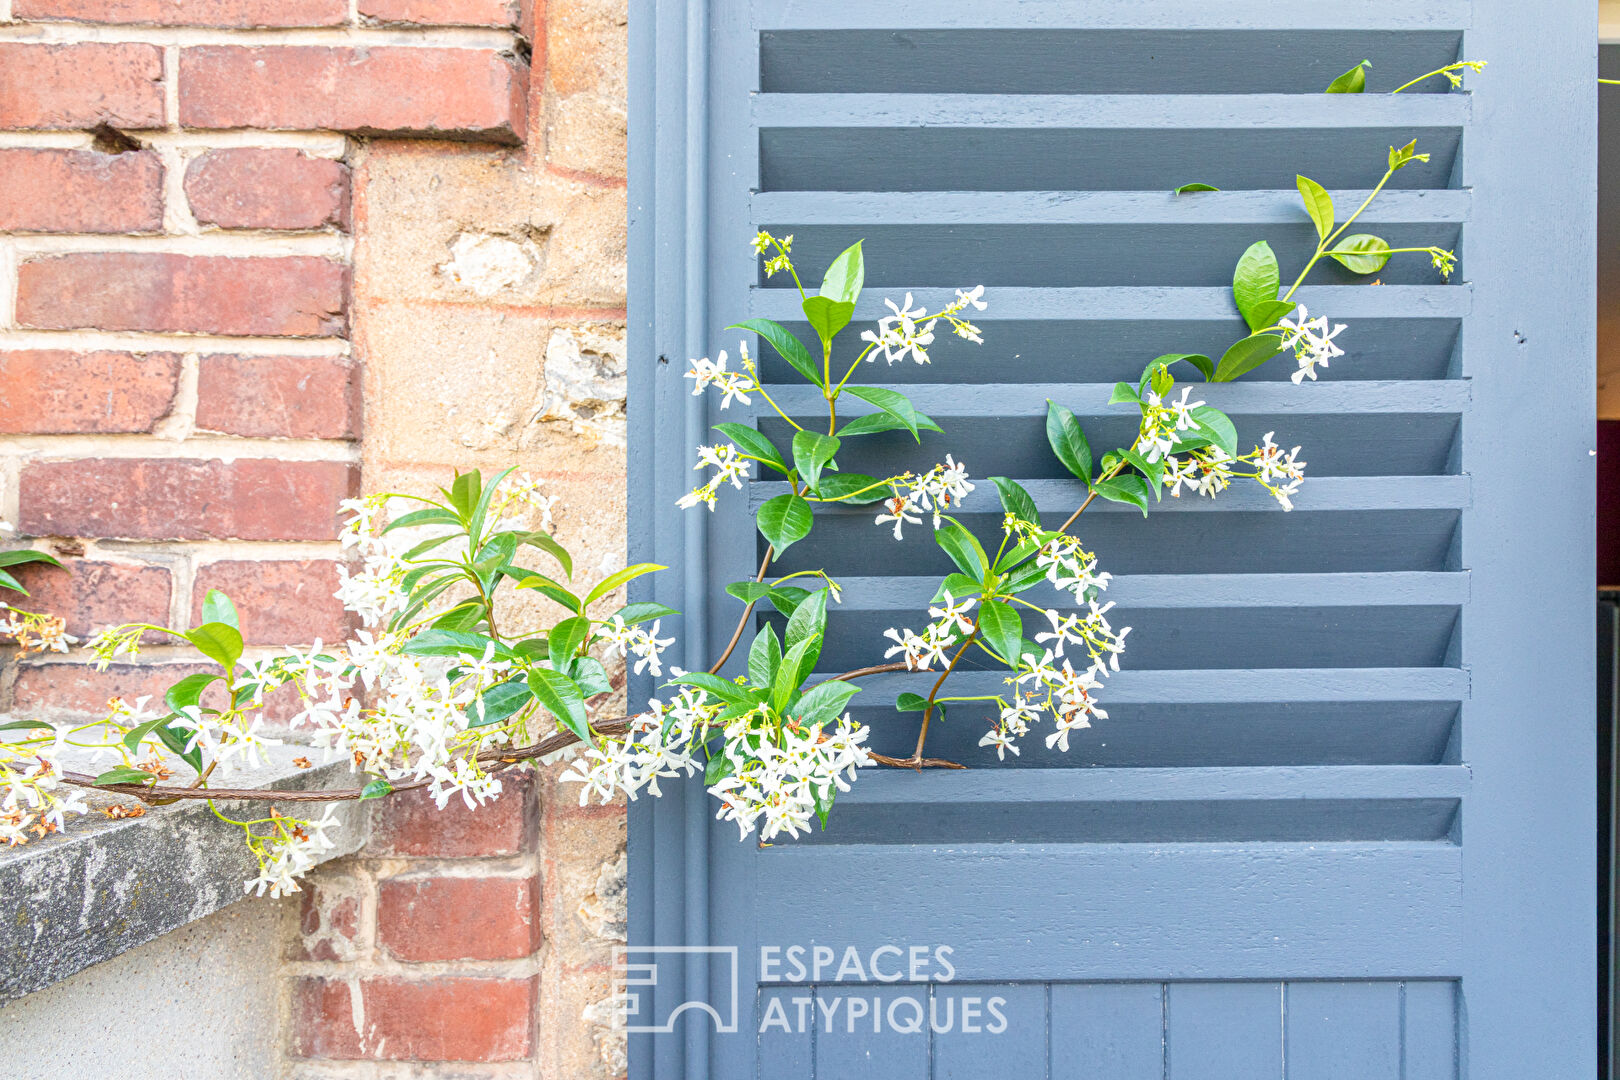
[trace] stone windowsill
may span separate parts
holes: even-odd
[[[257,875],[257,862],[244,844],[240,830],[217,820],[203,800],[149,808],[143,817],[112,821],[99,812],[99,807],[135,800],[90,792],[91,814],[68,817],[66,831],[18,847],[0,848],[0,1001],[21,997],[245,898],[243,882]],[[232,773],[229,786],[287,790],[353,786],[355,779],[344,760],[305,769],[291,763],[309,748],[290,745],[268,748],[265,768]],[[336,804],[342,827],[329,834],[338,844],[323,860],[353,853],[365,843],[369,813],[353,802]],[[221,802],[222,811],[240,818],[265,816],[267,803]],[[329,804],[307,804],[300,809],[319,817]]]

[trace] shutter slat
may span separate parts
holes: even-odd
[[[910,192],[779,191],[759,192],[751,198],[752,221],[758,226],[790,232],[794,226],[824,225],[1071,224],[1193,225],[1214,224],[1309,224],[1295,190],[1254,190],[1203,192],[1175,197],[1167,192],[1113,191],[1051,191],[969,192],[943,190]],[[1368,224],[1460,223],[1467,220],[1473,193],[1459,189],[1390,191],[1381,195],[1358,222]],[[1358,206],[1372,193],[1367,189],[1331,191],[1337,206]]]
[[[1123,670],[1108,677],[1107,704],[1200,703],[1233,703],[1463,701],[1469,696],[1469,675],[1458,668],[1290,668],[1201,670]],[[863,686],[875,701],[905,691],[926,694],[938,673],[888,673],[863,680]],[[953,694],[997,693],[1005,690],[1003,672],[967,670],[952,675]]]
[[[1162,131],[1238,128],[1271,130],[1383,128],[1461,128],[1471,116],[1470,94],[1366,95],[1223,94],[1219,95],[1133,95],[871,94],[758,94],[753,98],[753,120],[760,130],[803,128],[973,128],[1075,130],[1120,129]]]
[[[764,30],[826,29],[831,30],[961,28],[974,29],[1028,28],[1046,31],[1066,29],[1242,29],[1277,25],[1279,10],[1274,0],[1157,0],[1151,4],[1138,0],[1014,0],[933,0],[924,6],[903,0],[754,0],[753,27]],[[1419,5],[1407,0],[1318,0],[1287,9],[1286,24],[1293,31],[1339,29],[1402,30],[1466,29],[1471,25],[1472,7],[1468,0],[1435,0]]]

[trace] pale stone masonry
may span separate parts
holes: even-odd
[[[343,635],[350,625],[334,601],[337,500],[365,489],[421,490],[459,468],[520,466],[559,498],[555,528],[584,574],[622,563],[625,546],[626,9],[618,0],[360,0],[0,0],[0,517],[63,558],[68,572],[30,571],[40,606],[65,614],[75,635],[124,619],[186,624],[211,586],[238,597],[251,647],[261,651]],[[624,934],[623,808],[580,808],[573,790],[544,774],[476,814],[404,802],[379,809],[368,849],[319,871],[302,902],[285,905],[279,1074],[296,1078],[618,1076],[624,1045],[608,1031],[611,948]],[[155,640],[135,663],[99,675],[74,656],[0,666],[0,707],[59,719],[93,713],[112,694],[152,694],[192,668],[185,652]]]

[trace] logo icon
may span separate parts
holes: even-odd
[[[615,1022],[618,1029],[628,1033],[672,1033],[680,1016],[687,1011],[706,1012],[712,1019],[717,1033],[733,1033],[738,1030],[739,966],[737,946],[617,946],[614,951],[615,978],[612,988],[616,1003]],[[686,972],[693,963],[706,972],[706,993],[694,997],[686,992]]]

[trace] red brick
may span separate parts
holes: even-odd
[[[367,852],[378,855],[458,857],[515,855],[534,849],[537,816],[533,772],[506,773],[502,778],[503,790],[498,798],[476,809],[468,809],[462,799],[452,799],[441,811],[423,789],[400,793],[377,802]]]
[[[147,129],[164,126],[163,66],[161,49],[155,45],[90,43],[59,45],[0,42],[0,129],[81,129],[107,124],[120,128]]]
[[[426,978],[379,976],[352,981],[300,978],[293,988],[291,1054],[316,1058],[489,1062],[519,1060],[531,1055],[533,1044],[537,984],[533,978],[432,977]],[[362,998],[357,1004],[350,997],[356,991]]]
[[[201,429],[242,436],[332,439],[352,439],[358,437],[361,387],[354,364],[343,358],[257,357],[213,354],[200,359],[196,424]]]
[[[374,22],[428,25],[458,25],[505,28],[517,26],[519,14],[517,0],[359,0],[359,15]]]
[[[163,223],[162,194],[163,170],[159,157],[150,151],[106,155],[92,150],[0,149],[0,231],[103,233],[145,232],[161,230]]]
[[[53,613],[65,617],[68,633],[82,639],[105,627],[130,623],[168,624],[171,581],[169,569],[157,566],[138,566],[96,561],[66,560],[61,568],[35,564],[11,569],[32,595],[24,605],[30,610]],[[167,640],[164,635],[147,634],[149,640]]]
[[[346,21],[347,7],[343,0],[13,0],[13,16],[22,19],[57,19],[120,24],[170,25],[244,28],[259,27],[295,27],[339,25]]]
[[[11,711],[31,717],[73,719],[98,718],[105,716],[109,699],[116,696],[132,701],[142,697],[150,697],[149,707],[156,707],[169,687],[184,677],[199,672],[219,673],[219,666],[201,661],[181,663],[111,664],[105,672],[98,672],[92,663],[68,662],[19,663]],[[273,723],[283,723],[302,707],[296,688],[289,684],[267,695],[263,717]],[[202,696],[205,707],[223,708],[226,703],[225,693],[217,682]]]
[[[202,224],[224,228],[317,229],[330,225],[347,229],[349,213],[349,167],[336,160],[312,157],[296,149],[241,148],[212,151],[197,158],[188,165],[185,177],[185,191],[194,217]]]
[[[540,944],[537,881],[533,878],[473,877],[408,877],[385,880],[379,884],[377,925],[380,945],[402,962],[519,959],[532,954]]]
[[[315,878],[301,891],[299,935],[295,941],[288,943],[287,958],[298,960],[339,960],[352,953],[360,935],[359,922],[360,904],[354,896],[334,894],[320,878]]]
[[[356,494],[358,470],[348,463],[250,459],[231,462],[170,459],[84,459],[75,461],[25,464],[21,478],[19,528],[25,535],[167,539],[330,540],[337,537],[339,501]]]
[[[369,134],[453,135],[516,143],[524,131],[527,66],[515,58],[487,49],[371,48],[195,46],[182,51],[180,63],[180,112],[183,125],[195,128],[328,129]]]
[[[40,258],[23,263],[19,272],[16,323],[40,329],[93,329],[210,333],[228,335],[324,337],[342,335],[345,323],[347,270],[341,263],[315,257],[241,258],[145,253],[83,253]]]
[[[173,353],[136,354],[114,351],[78,353],[67,350],[0,350],[0,434],[126,433],[149,431],[170,412],[177,390],[181,359]]]
[[[200,622],[202,602],[209,589],[217,589],[229,596],[238,608],[242,632],[247,643],[278,646],[347,640],[354,623],[334,595],[339,583],[336,563],[328,560],[268,560],[260,561],[220,561],[199,567],[193,589],[192,622]]]

